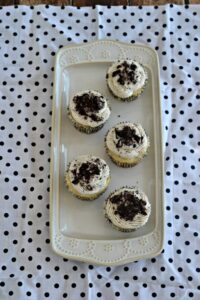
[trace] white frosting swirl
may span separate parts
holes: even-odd
[[[100,192],[107,186],[107,182],[110,176],[110,172],[109,167],[106,162],[102,159],[98,157],[88,155],[84,155],[80,156],[71,162],[68,169],[66,173],[66,181],[70,181],[70,183],[75,190],[80,194],[85,195],[90,195],[95,194]],[[74,181],[76,177],[74,173],[74,169],[78,174],[80,169],[80,168],[83,164],[84,163],[88,163],[88,162],[97,166],[99,170],[99,174],[96,174],[90,177],[88,182],[87,182],[83,179],[78,180],[78,181],[75,185]],[[88,189],[88,186],[90,186],[91,190]]]
[[[134,95],[138,90],[142,89],[144,85],[147,78],[147,73],[143,67],[139,62],[133,60],[129,60],[123,61],[125,60],[121,60],[116,62],[111,65],[107,72],[107,82],[109,87],[114,94],[118,97],[123,99],[128,98]],[[133,64],[137,67],[134,71],[134,81],[128,80],[130,79],[124,80],[124,85],[120,84],[118,80],[119,80],[119,75],[113,76],[113,72],[118,71],[122,71],[124,70],[123,63],[126,62],[130,67],[132,63]],[[128,68],[128,72],[132,71]]]
[[[144,192],[135,188],[130,188],[124,187],[111,194],[111,196],[106,200],[104,210],[105,208],[105,213],[108,218],[112,223],[112,224],[120,229],[125,230],[133,230],[145,225],[149,218],[151,211],[151,206],[149,202],[148,198]],[[145,208],[146,216],[141,213],[136,214],[133,219],[134,220],[126,220],[116,213],[115,212],[117,208],[117,203],[113,203],[109,200],[114,196],[120,194],[125,191],[127,191],[136,194],[137,197],[142,200],[146,202]]]
[[[149,139],[146,134],[142,126],[139,124],[128,122],[121,122],[123,123],[119,123],[114,127],[109,130],[106,137],[106,147],[112,152],[118,156],[123,157],[121,158],[126,158],[130,159],[139,157],[142,153],[146,154],[146,152],[149,147]],[[131,144],[130,145],[122,144],[121,147],[117,147],[117,143],[119,142],[119,137],[117,137],[115,129],[120,130],[121,130],[126,126],[127,126],[134,130],[136,135],[139,137],[143,137],[142,138],[138,144],[136,140]]]
[[[100,94],[99,92],[91,90],[86,90],[78,93],[71,99],[69,106],[69,110],[73,119],[78,123],[84,125],[82,126],[87,126],[94,127],[98,126],[106,122],[110,115],[110,108],[109,108],[107,99]],[[76,104],[74,101],[74,100],[77,96],[81,96],[84,94],[91,94],[97,97],[101,97],[100,99],[103,103],[103,107],[97,112],[92,113],[100,119],[97,121],[91,120],[93,119],[88,116],[82,115],[76,110]]]

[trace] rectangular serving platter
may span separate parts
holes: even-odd
[[[51,180],[50,199],[50,212],[51,242],[53,250],[58,254],[67,258],[102,265],[120,265],[140,259],[149,258],[157,255],[162,251],[164,236],[164,212],[163,179],[162,125],[161,114],[159,68],[158,58],[156,52],[146,45],[133,45],[107,40],[101,40],[90,43],[61,48],[56,55],[54,85],[52,125]],[[103,214],[103,204],[108,195],[114,190],[125,185],[139,187],[147,194],[152,207],[151,215],[147,224],[133,233],[125,233],[114,230],[106,221]],[[69,162],[81,154],[92,154],[106,160],[110,167],[112,179],[108,189],[99,199],[91,202],[78,200],[67,191],[64,179],[65,171]],[[106,154],[104,144],[104,137],[109,128],[122,121],[129,121],[141,123],[150,137],[151,145],[148,155],[141,163],[132,168],[120,168],[113,164]],[[77,131],[73,126],[67,115],[68,103],[76,92],[89,89],[97,90],[109,99],[111,110],[110,118],[103,128],[97,133],[88,135]],[[106,85],[105,75],[108,68],[113,61],[127,58],[137,60],[145,66],[149,76],[148,84],[143,94],[136,101],[123,103],[115,99],[110,93]]]

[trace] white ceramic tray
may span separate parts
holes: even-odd
[[[67,258],[83,261],[95,264],[110,265],[117,265],[158,255],[162,251],[164,234],[163,165],[160,98],[159,65],[156,51],[144,45],[132,45],[106,40],[89,43],[63,48],[57,53],[55,67],[52,132],[51,179],[51,198],[50,202],[51,216],[51,243],[55,252]],[[114,230],[105,220],[103,214],[103,202],[111,191],[124,185],[137,186],[144,190],[148,196],[152,206],[152,211],[149,221],[144,227],[132,233],[125,233]],[[112,179],[108,190],[97,200],[90,202],[81,201],[75,198],[67,191],[64,181],[64,175],[68,162],[82,154],[93,154],[101,157],[106,160],[110,167]],[[127,120],[141,123],[152,140],[149,154],[141,163],[133,168],[126,169],[115,166],[107,156],[104,149],[104,137],[108,129],[118,122]],[[81,133],[74,128],[67,116],[67,108],[70,98],[77,92],[86,89],[98,90],[110,100],[112,110],[111,117],[102,130],[94,134],[89,135]],[[113,61],[126,58],[134,59],[143,63],[149,75],[149,82],[143,94],[135,102],[125,103],[118,101],[112,97],[107,88],[105,78],[107,68]]]

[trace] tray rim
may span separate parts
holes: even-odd
[[[100,265],[114,266],[121,265],[132,262],[142,259],[154,257],[158,255],[162,252],[164,243],[165,231],[165,221],[164,206],[165,202],[164,195],[164,160],[163,145],[162,122],[161,100],[160,85],[160,68],[158,56],[156,51],[152,48],[146,44],[138,43],[131,44],[124,42],[107,39],[103,39],[101,40],[97,40],[85,43],[70,45],[65,46],[56,53],[54,66],[53,91],[52,111],[51,134],[51,152],[50,175],[50,239],[52,248],[55,253],[64,257],[70,259],[93,264]],[[94,258],[90,257],[91,258],[84,257],[80,255],[72,255],[63,253],[58,247],[53,239],[54,235],[53,221],[54,217],[53,204],[53,183],[54,179],[52,175],[54,168],[54,150],[53,143],[54,145],[55,128],[54,123],[55,125],[56,110],[55,106],[56,90],[56,83],[55,85],[58,70],[57,65],[61,55],[68,49],[75,49],[79,47],[89,47],[90,45],[101,44],[103,43],[107,44],[111,43],[117,45],[121,45],[125,47],[134,48],[144,48],[153,53],[155,60],[156,58],[158,81],[158,86],[159,106],[158,104],[159,115],[158,117],[160,126],[159,131],[159,137],[161,141],[160,149],[161,155],[160,160],[161,172],[161,176],[160,180],[162,189],[161,191],[162,201],[161,205],[162,219],[161,223],[162,227],[161,232],[161,238],[159,246],[156,250],[149,254],[141,254],[130,257],[117,261],[108,261],[106,262],[98,261]],[[105,243],[109,242],[113,244],[120,242],[137,239],[140,237],[129,238],[108,240],[102,239],[92,240],[98,243]],[[80,61],[82,62],[68,64],[68,66],[72,65],[77,64],[100,62],[106,62],[109,60],[103,59],[102,60],[88,61]],[[87,241],[91,243],[92,239],[75,238],[69,237],[68,239],[72,240],[81,241]],[[142,236],[146,238],[152,234],[155,230],[157,226],[157,219],[155,225],[151,232]],[[114,59],[110,59],[111,61]]]

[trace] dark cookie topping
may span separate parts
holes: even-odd
[[[135,129],[133,128],[131,128],[127,125],[126,125],[121,129],[117,129],[116,127],[115,132],[116,137],[118,140],[116,146],[117,148],[121,148],[124,144],[128,146],[132,146],[135,148],[138,144],[142,143],[143,139],[143,136],[141,136],[137,135]]]
[[[130,64],[125,61],[123,63],[117,66],[117,70],[112,73],[112,77],[118,76],[117,82],[124,86],[125,82],[128,82],[128,84],[132,83],[135,84],[137,83],[138,75],[136,71],[137,67],[135,63],[133,62]]]
[[[83,93],[85,94],[75,96],[73,100],[75,104],[75,108],[78,113],[86,118],[88,117],[93,121],[97,121],[97,122],[102,120],[103,119],[96,115],[104,106],[104,102],[103,100],[102,102],[103,96],[99,96],[95,95],[92,93]]]
[[[100,166],[98,165],[100,162],[100,160],[98,158],[94,160],[96,161],[90,161],[82,163],[79,169],[75,167],[72,171],[74,178],[72,182],[72,183],[76,185],[78,183],[86,188],[86,189],[91,191],[92,190],[92,186],[90,185],[90,181],[95,175],[99,175],[100,173]]]
[[[114,212],[114,213],[118,215],[122,218],[127,221],[132,221],[137,214],[147,215],[145,205],[146,207],[146,203],[144,200],[140,199],[139,198],[137,193],[133,191],[124,191],[119,194],[110,197],[110,203],[117,204],[117,206]]]

